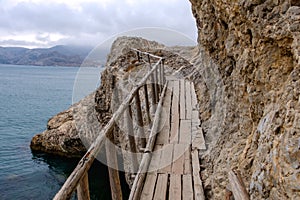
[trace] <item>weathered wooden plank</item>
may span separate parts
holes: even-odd
[[[169,196],[169,200],[181,200],[181,179],[182,179],[180,174],[172,174],[170,175],[170,179]]]
[[[160,162],[161,170],[160,168],[159,173],[170,173],[172,170],[172,160],[173,156],[174,146],[173,144],[166,144],[168,145],[164,145],[162,149],[162,153]]]
[[[185,88],[186,104],[186,114],[185,119],[192,119],[192,102],[191,89],[191,85],[189,81],[185,81]]]
[[[199,117],[199,112],[197,110],[193,110],[192,113],[192,124],[199,125],[197,126],[201,125],[201,123]]]
[[[150,164],[148,170],[150,172],[156,172],[159,168],[160,170],[160,163],[162,152],[162,150],[160,149],[158,149],[152,152],[152,156]],[[157,145],[156,147],[158,147]]]
[[[177,121],[179,121],[180,116],[179,115],[180,111],[179,113],[179,106],[180,90],[180,83],[177,79],[177,81],[174,81],[173,91],[172,96],[172,106],[171,111],[172,117],[171,122],[173,123]]]
[[[179,143],[191,144],[192,135],[191,134],[191,121],[189,120],[180,120],[180,126],[179,139]]]
[[[191,89],[192,103],[193,110],[197,110],[197,106],[198,102],[195,89],[194,84],[192,81],[191,85]]]
[[[187,200],[193,200],[193,191],[192,178],[191,174],[187,174],[189,175],[182,175],[182,180],[183,178],[182,182],[183,186],[182,184],[182,199]]]
[[[167,189],[168,181],[168,174],[158,174],[158,177],[156,185],[154,197],[153,199],[158,200],[165,200],[166,198]]]
[[[184,167],[185,157],[184,157],[186,149],[187,149],[187,145],[185,144],[174,144],[173,160],[172,169],[172,173],[177,174],[184,174]]]
[[[156,183],[157,178],[157,174],[155,173],[148,173],[146,179],[141,196],[141,200],[152,200],[154,194]]]
[[[88,177],[88,173],[86,173],[82,178],[77,187],[77,196],[78,200],[88,200],[90,199],[89,186]]]
[[[192,136],[193,134],[192,143],[192,148],[197,148],[199,150],[206,150],[206,146],[204,137],[202,127],[198,127],[198,129],[196,126],[195,130],[193,130],[194,128],[193,126],[192,131]]]
[[[233,194],[235,199],[244,200],[248,200],[250,199],[245,186],[241,178],[231,170],[230,170],[228,174],[228,176],[232,191]]]
[[[180,104],[179,106],[180,108],[180,119],[186,119],[186,102],[185,97],[186,99],[185,94],[186,96],[185,91],[185,80],[180,80],[180,102],[179,100]]]
[[[169,143],[172,144],[172,143],[174,144],[178,144],[179,140],[178,142],[179,138],[179,119],[177,122],[171,123],[171,127],[170,134]]]
[[[190,174],[192,173],[191,164],[191,152],[190,148],[187,148],[186,152],[185,150],[184,161],[185,159],[184,164],[184,174]]]
[[[191,151],[192,157],[192,169],[193,173],[194,193],[195,200],[205,200],[205,197],[202,182],[200,176],[200,167],[199,154],[198,150],[195,149]]]
[[[195,175],[193,175],[194,191],[194,199],[197,200],[205,200],[205,196],[202,183],[201,179],[199,174]]]

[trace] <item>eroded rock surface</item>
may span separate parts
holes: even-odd
[[[300,99],[300,61],[299,57],[300,41],[300,12],[299,1],[277,0],[258,1],[254,0],[232,0],[191,0],[193,12],[196,19],[199,32],[199,53],[193,60],[198,71],[202,71],[198,80],[198,95],[200,102],[200,114],[208,143],[209,150],[203,154],[203,170],[202,175],[208,197],[212,199],[223,199],[228,183],[227,175],[229,168],[239,169],[252,199],[299,199],[300,193],[300,131],[299,127]]]

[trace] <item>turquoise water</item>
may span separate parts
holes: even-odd
[[[48,119],[59,112],[68,108],[72,103],[72,94],[75,77],[79,68],[71,67],[48,67],[22,66],[0,65],[0,170],[0,200],[30,199],[52,199],[55,194],[64,182],[66,178],[77,164],[78,160],[61,158],[44,154],[33,154],[29,147],[31,139],[35,134],[43,131],[46,127]],[[109,187],[107,171],[106,167],[98,163],[91,171],[90,175],[91,186],[94,199],[110,199]],[[87,70],[92,74],[99,73],[99,69],[93,68]]]

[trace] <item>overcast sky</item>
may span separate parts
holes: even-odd
[[[32,48],[35,47],[48,47],[60,44],[96,45],[116,34],[133,29],[145,27],[156,27],[172,29],[181,32],[196,41],[197,32],[195,22],[191,10],[191,6],[188,0],[47,0],[0,0],[0,46],[20,46]]]

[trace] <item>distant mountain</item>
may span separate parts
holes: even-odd
[[[28,65],[49,66],[80,66],[86,57],[92,49],[91,47],[71,46],[58,45],[51,48],[44,48],[30,49],[18,47],[0,47],[0,64]],[[97,66],[97,62],[91,60],[91,66]]]

